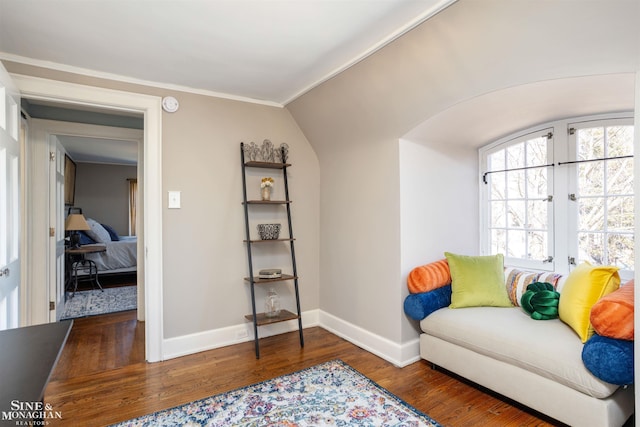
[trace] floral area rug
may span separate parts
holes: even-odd
[[[292,427],[297,426],[424,426],[437,427],[438,423],[361,374],[340,360],[334,360],[307,369],[170,409],[161,411],[114,425],[119,427],[158,426],[207,426],[211,427],[250,426]]]
[[[95,289],[86,291],[77,291],[72,298],[70,292],[68,294],[61,320],[78,318],[88,316],[135,309],[137,308],[137,303],[136,286],[125,286],[121,287],[105,288],[103,292],[99,289]]]

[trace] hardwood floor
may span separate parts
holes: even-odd
[[[75,320],[73,328],[45,394],[45,401],[56,411],[62,411],[63,420],[50,420],[49,426],[103,426],[199,399],[312,366],[337,357],[445,426],[549,426],[558,424],[508,401],[483,391],[448,373],[432,369],[427,362],[422,360],[403,368],[398,368],[378,357],[318,327],[305,329],[305,347],[300,349],[297,332],[261,339],[261,360],[255,360],[253,342],[248,342],[156,363],[149,364],[144,361],[144,324],[136,322],[135,310]]]
[[[99,275],[99,280],[102,287],[106,288],[137,285],[137,277],[135,272],[132,273],[108,274],[103,273]],[[78,291],[96,289],[95,285],[92,281],[85,279],[78,280]]]

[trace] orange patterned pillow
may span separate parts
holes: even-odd
[[[595,332],[599,335],[610,338],[628,340],[634,340],[634,281],[632,280],[622,286],[617,290],[603,297],[592,307],[590,315],[590,320]]]
[[[407,285],[410,293],[418,293],[427,292],[451,283],[451,276],[448,263],[446,259],[443,259],[438,261],[414,268],[409,274],[407,280]]]

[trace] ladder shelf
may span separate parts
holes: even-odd
[[[270,162],[251,160],[245,161],[245,143],[240,143],[240,150],[243,190],[243,200],[245,220],[245,231],[246,237],[244,241],[246,245],[248,262],[249,275],[243,279],[250,285],[252,313],[245,315],[246,319],[253,323],[254,335],[254,342],[256,358],[260,358],[259,337],[258,327],[286,321],[297,320],[299,334],[300,346],[304,348],[304,342],[301,313],[297,270],[295,252],[294,239],[291,216],[291,202],[289,195],[287,169],[292,164],[286,163],[287,152],[285,148],[281,146],[279,156],[282,162]],[[250,216],[250,207],[256,205],[283,205],[286,210],[287,221],[289,237],[273,239],[251,239],[249,222]],[[261,278],[254,273],[252,250],[252,245],[257,244],[261,245],[277,242],[288,242],[291,262],[292,274],[284,274],[276,278]],[[296,312],[281,309],[277,316],[268,316],[264,313],[258,313],[256,309],[256,297],[255,286],[263,284],[281,281],[293,281],[295,294]],[[281,170],[285,193],[285,200],[247,200],[247,168],[259,168],[277,170]]]

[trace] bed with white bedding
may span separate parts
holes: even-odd
[[[96,264],[99,274],[133,272],[137,271],[137,236],[119,236],[111,226],[105,224],[101,224],[97,221],[90,218],[86,218],[87,223],[91,229],[80,232],[80,243],[84,246],[85,244],[102,245],[106,246],[106,251],[86,254],[85,259],[93,261]],[[78,274],[82,274],[79,270]]]
[[[137,236],[119,236],[119,240],[99,243],[106,246],[106,252],[101,252],[88,254],[84,257],[96,263],[99,274],[129,272],[135,272],[137,269]]]

